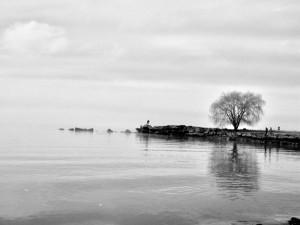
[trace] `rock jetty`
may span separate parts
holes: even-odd
[[[225,138],[229,140],[248,139],[262,141],[275,142],[279,143],[283,145],[287,144],[288,145],[292,143],[295,147],[300,147],[300,132],[288,132],[282,131],[270,132],[266,134],[264,130],[251,130],[243,129],[236,132],[232,130],[228,129],[210,128],[199,127],[180,125],[155,126],[154,126],[145,125],[135,129],[140,133],[145,133],[163,135],[183,136],[192,137],[201,137],[205,138],[206,137]]]

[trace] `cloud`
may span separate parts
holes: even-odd
[[[26,23],[21,23],[19,22],[14,24],[5,30],[2,39],[2,45],[3,49],[8,50],[15,53],[22,54],[52,54],[59,53],[65,51],[68,44],[68,40],[66,36],[66,32],[64,28],[57,26],[53,26],[46,23],[40,23],[35,21],[31,21]]]

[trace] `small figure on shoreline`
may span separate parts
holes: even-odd
[[[267,136],[268,132],[268,128],[266,126],[265,132],[265,136]]]
[[[272,135],[273,131],[271,126],[269,130],[270,135]]]
[[[140,128],[141,129],[148,129],[153,127],[150,125],[150,121],[148,119],[147,122],[145,125],[141,125]]]
[[[147,122],[144,126],[145,127],[151,127],[150,122],[148,119]]]

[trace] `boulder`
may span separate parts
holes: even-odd
[[[193,133],[198,132],[195,130],[197,129],[191,126],[188,126],[187,129],[188,133]]]
[[[114,131],[109,128],[107,131],[107,133],[112,133]]]
[[[75,131],[77,132],[82,131],[86,131],[86,129],[80,128],[75,127]]]
[[[194,127],[194,131],[197,133],[201,132],[201,129],[198,127]]]
[[[90,129],[84,128],[79,128],[75,127],[75,132],[92,132],[95,130],[92,128],[88,128]]]
[[[288,221],[289,225],[300,225],[300,219],[295,217],[293,217]]]

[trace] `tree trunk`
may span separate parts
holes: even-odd
[[[234,129],[234,131],[237,132],[238,130],[238,125],[234,124],[233,123]]]

